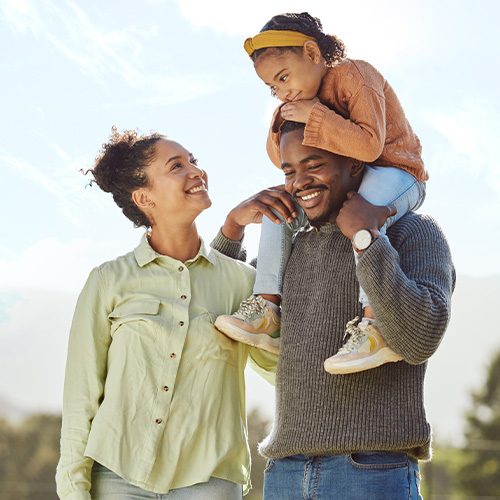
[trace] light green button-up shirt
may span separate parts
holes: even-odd
[[[64,393],[61,455],[56,476],[58,495],[64,499],[90,499],[91,471],[94,459],[141,489],[159,493],[205,481],[213,476],[241,484],[248,490],[250,469],[246,422],[244,370],[248,358],[254,361],[259,371],[272,381],[276,363],[275,356],[230,340],[214,328],[213,323],[218,315],[232,313],[253,289],[254,269],[212,250],[208,254],[202,242],[198,255],[190,261],[183,262],[155,253],[144,236],[139,246],[132,252],[100,266],[92,271],[78,299],[70,334]]]

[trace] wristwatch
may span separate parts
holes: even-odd
[[[354,235],[352,239],[352,244],[355,251],[359,253],[369,248],[372,243],[378,238],[380,234],[378,231],[374,231],[369,229],[359,229]]]

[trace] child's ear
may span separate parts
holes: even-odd
[[[309,40],[304,43],[303,49],[304,53],[313,63],[318,64],[320,63],[322,57],[321,52],[317,43],[317,42],[310,40]]]

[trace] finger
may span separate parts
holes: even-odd
[[[395,206],[393,205],[389,205],[385,208],[387,208],[389,213],[388,216],[389,217],[395,216],[397,214],[397,210]]]
[[[271,208],[272,209],[288,222],[292,222],[293,218],[292,214],[290,209],[279,196],[262,196],[259,200],[259,210],[263,212],[264,207],[272,212]],[[272,220],[277,218],[276,214],[274,214],[273,217],[268,217]]]
[[[279,189],[270,188],[269,195],[279,200],[277,210],[279,210],[279,202],[281,202],[286,208],[288,212],[292,218],[296,218],[298,215],[297,209],[294,201],[292,197],[289,193],[284,190],[284,185],[276,187]],[[283,214],[282,214],[289,223],[291,220]]]

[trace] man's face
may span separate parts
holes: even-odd
[[[319,226],[328,222],[335,222],[338,213],[344,202],[349,191],[358,189],[361,176],[359,168],[355,168],[354,160],[319,149],[302,145],[303,137],[303,128],[283,134],[281,138],[280,147],[282,167],[285,177],[285,190],[296,198],[297,202],[304,210],[312,225]]]

